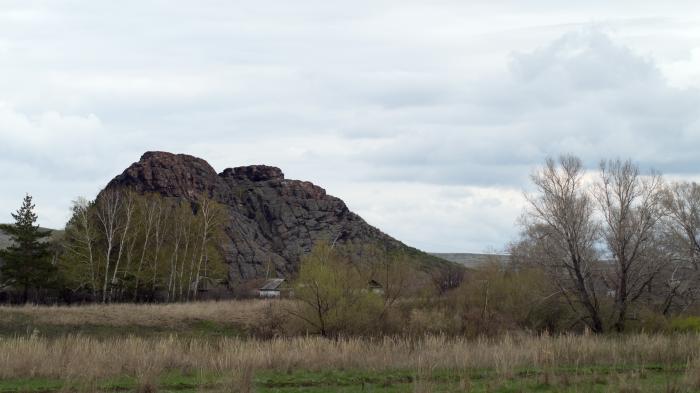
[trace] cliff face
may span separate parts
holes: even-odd
[[[360,217],[349,210],[342,200],[326,194],[325,190],[309,182],[285,179],[280,168],[261,165],[229,168],[218,174],[205,160],[188,155],[159,152],[147,152],[142,157],[109,183],[107,187],[129,187],[139,192],[155,192],[165,196],[194,200],[201,195],[205,195],[227,207],[229,219],[225,229],[228,238],[223,246],[226,261],[229,265],[229,277],[234,282],[265,276],[267,266],[274,266],[279,275],[286,277],[297,270],[300,257],[311,249],[315,242],[322,240],[350,243],[378,242],[394,247],[408,247],[368,224]]]

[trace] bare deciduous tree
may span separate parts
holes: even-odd
[[[600,166],[600,181],[596,184],[594,193],[600,207],[604,222],[603,238],[614,262],[614,278],[611,289],[615,290],[615,305],[616,315],[614,325],[618,332],[624,331],[629,305],[639,299],[664,264],[658,254],[658,238],[656,230],[662,215],[662,207],[663,185],[661,177],[658,173],[652,173],[648,176],[641,176],[638,167],[629,160],[624,161],[618,160],[603,161]]]
[[[698,286],[700,282],[700,184],[683,182],[671,185],[668,189],[664,201],[666,212],[664,223],[664,247],[669,257],[670,262],[665,272],[663,283],[666,289],[666,295],[662,307],[662,313],[667,316],[675,306],[681,311],[692,305],[700,293]]]
[[[438,295],[442,296],[450,290],[457,288],[462,284],[465,274],[465,269],[455,264],[450,264],[450,265],[436,269],[430,274],[430,278],[435,289]]]
[[[595,245],[599,235],[599,227],[594,218],[594,205],[584,186],[584,170],[580,160],[572,156],[561,156],[558,160],[548,159],[545,166],[534,173],[531,178],[538,191],[536,195],[525,195],[529,205],[524,221],[528,235],[538,244],[541,251],[539,262],[557,285],[573,310],[580,315],[580,319],[595,333],[600,333],[604,329],[594,277],[598,257]]]

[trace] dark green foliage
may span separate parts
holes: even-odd
[[[51,235],[49,231],[41,231],[36,223],[38,217],[34,211],[35,206],[30,195],[26,195],[20,208],[17,212],[11,214],[15,221],[15,225],[0,225],[0,229],[9,235],[13,244],[4,250],[0,250],[0,258],[3,262],[0,271],[3,284],[12,286],[22,290],[22,302],[27,302],[30,289],[38,289],[47,286],[52,278],[55,269],[51,262],[49,244],[44,240]]]

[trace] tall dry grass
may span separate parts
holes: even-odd
[[[280,307],[284,307],[288,300],[275,300],[254,299],[250,300],[238,300],[159,304],[97,304],[73,306],[39,306],[35,305],[15,306],[0,306],[0,316],[18,315],[32,319],[35,323],[61,325],[95,325],[126,326],[133,325],[149,327],[176,327],[189,322],[198,320],[245,325],[253,325],[257,323],[268,305],[273,304]]]
[[[76,336],[49,339],[40,337],[0,338],[0,378],[39,377],[71,379],[88,378],[100,378],[121,375],[142,376],[146,373],[156,375],[165,371],[229,373],[241,370],[290,370],[359,369],[379,371],[390,369],[463,369],[490,368],[506,375],[521,367],[603,366],[657,364],[684,364],[700,355],[700,335],[667,336],[642,335],[615,337],[577,336],[538,337],[521,335],[471,341],[466,339],[431,336],[419,339],[398,338],[329,340],[317,337],[271,339],[266,341],[223,338],[212,340],[177,338],[121,338],[99,339]]]

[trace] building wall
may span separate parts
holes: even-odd
[[[280,297],[280,291],[274,290],[259,290],[258,292],[260,297],[267,298],[275,298]]]

